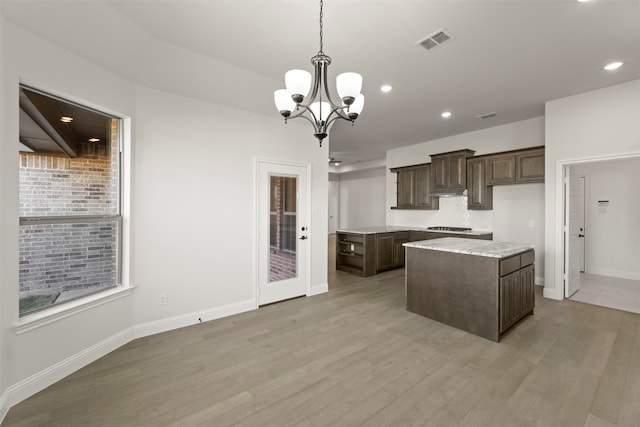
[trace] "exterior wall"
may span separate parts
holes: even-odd
[[[545,296],[556,299],[563,299],[562,262],[562,245],[561,228],[563,223],[562,216],[562,165],[576,164],[582,162],[640,155],[640,79],[629,82],[553,101],[547,102],[545,108],[545,137],[546,141],[545,160],[545,285]]]
[[[45,291],[54,296],[69,290],[106,288],[117,285],[118,224],[114,221],[104,221],[99,223],[86,224],[42,224],[24,225],[19,228],[20,260],[19,283],[21,296],[31,294],[35,291]],[[117,122],[113,120],[110,149],[106,145],[84,144],[78,158],[56,157],[33,153],[20,153],[19,177],[20,181],[20,217],[57,216],[110,215],[118,214],[118,165]]]

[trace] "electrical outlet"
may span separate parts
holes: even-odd
[[[158,302],[160,306],[163,306],[167,304],[167,294],[165,293],[160,293],[158,296]]]

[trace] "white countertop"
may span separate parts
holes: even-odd
[[[472,235],[474,236],[491,234],[491,231],[479,230],[453,231],[437,230],[433,230],[422,227],[400,226],[372,226],[370,227],[360,227],[340,229],[335,232],[340,233],[367,234],[372,234],[392,232],[411,231],[421,231],[437,233],[457,234],[464,235]]]
[[[525,251],[534,249],[534,245],[521,243],[505,242],[483,240],[445,237],[444,238],[404,243],[403,246],[421,249],[433,250],[473,255],[496,258],[505,258]]]

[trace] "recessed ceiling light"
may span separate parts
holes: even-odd
[[[385,93],[387,93],[391,91],[392,90],[392,86],[387,84],[382,86],[381,86],[380,90]]]
[[[90,138],[89,137],[88,142],[97,143],[95,142],[100,142],[100,139],[98,138],[92,137],[94,138]]]
[[[615,70],[619,68],[623,65],[623,62],[617,61],[608,64],[604,66],[604,70],[610,71]]]
[[[60,121],[64,123],[71,123],[74,119],[72,117],[66,116],[62,116],[61,118],[60,116]]]
[[[450,111],[445,111],[441,113],[441,117],[444,118],[450,118],[452,114]]]
[[[590,0],[576,0],[579,2],[587,2]]]

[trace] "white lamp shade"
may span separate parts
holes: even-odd
[[[315,116],[317,120],[326,121],[328,117],[332,110],[331,105],[327,102],[315,102],[309,107]]]
[[[279,89],[274,92],[274,98],[275,104],[279,112],[280,111],[293,111],[296,105],[292,99],[289,93],[286,89]]]
[[[352,105],[348,107],[348,111],[345,104],[344,108],[345,106],[344,111],[350,113],[355,113],[359,115],[362,111],[364,106],[364,95],[360,94],[356,96],[355,100]]]
[[[310,73],[304,70],[295,69],[289,71],[285,73],[285,83],[287,90],[291,96],[296,95],[301,95],[306,97],[310,90],[312,77]]]
[[[340,98],[351,97],[355,98],[360,94],[362,87],[362,77],[360,74],[352,72],[347,72],[341,74],[337,76],[336,81],[336,88]]]

